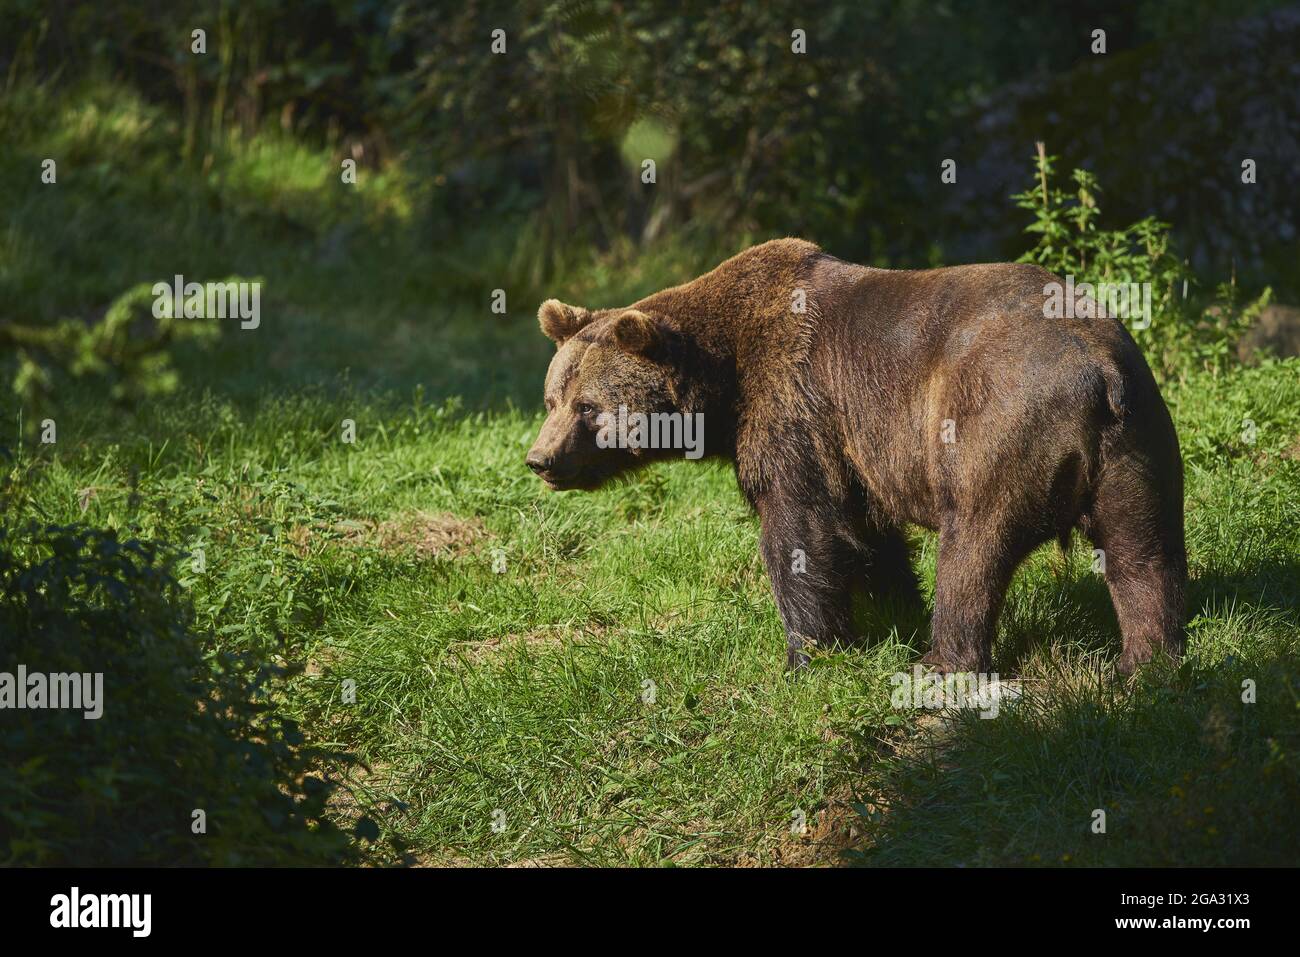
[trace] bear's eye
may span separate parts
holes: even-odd
[[[585,402],[580,402],[578,405],[576,410],[579,415],[583,417],[588,417],[595,413],[595,407],[591,403]]]

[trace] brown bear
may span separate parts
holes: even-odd
[[[589,310],[547,300],[538,311],[541,328],[558,345],[543,387],[547,417],[525,461],[553,489],[592,489],[617,473],[682,451],[608,440],[609,417],[624,412],[703,414],[705,454],[731,458],[743,493],[761,520],[761,550],[787,634],[787,666],[806,663],[805,644],[855,639],[849,600],[855,587],[919,600],[902,527],[910,523],[939,532],[931,649],[922,661],[941,671],[989,671],[998,611],[1015,569],[1036,546],[1079,529],[1099,548],[1123,640],[1118,670],[1125,675],[1157,653],[1182,654],[1185,569],[1183,479],[1177,434],[1151,372],[1125,326],[1114,318],[1053,318],[1046,304],[1059,279],[1039,266],[986,264],[913,271],[874,269],[838,260],[807,241],[783,238],[752,247],[691,282],[655,293],[625,308]]]

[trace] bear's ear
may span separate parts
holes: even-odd
[[[631,353],[648,354],[654,352],[663,340],[663,332],[656,320],[644,313],[637,310],[627,310],[615,318],[612,325],[612,335],[615,342],[623,349]]]
[[[556,299],[547,299],[541,306],[538,314],[539,322],[542,332],[559,346],[590,322],[591,314],[585,309],[567,305]]]

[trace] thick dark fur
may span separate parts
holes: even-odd
[[[989,671],[998,610],[1016,567],[1037,545],[1080,528],[1104,553],[1106,579],[1124,638],[1118,669],[1127,674],[1157,653],[1182,654],[1185,577],[1182,467],[1175,428],[1147,364],[1118,320],[1045,318],[1044,286],[1059,279],[1034,265],[995,264],[916,271],[879,270],[842,262],[804,241],[785,238],[751,248],[690,283],[653,294],[627,308],[589,311],[548,300],[539,313],[542,329],[559,345],[544,387],[549,415],[527,461],[553,488],[593,488],[617,472],[681,452],[596,448],[594,416],[603,410],[704,412],[707,453],[732,458],[740,486],[761,519],[761,549],[787,633],[789,666],[805,662],[804,643],[855,639],[849,599],[855,585],[918,600],[902,529],[909,522],[940,533],[931,648],[924,661],[942,671]],[[807,297],[803,313],[793,308],[797,289]]]

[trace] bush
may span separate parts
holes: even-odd
[[[25,405],[51,408],[57,385],[67,380],[93,377],[111,401],[123,405],[175,392],[179,379],[172,365],[171,348],[175,342],[210,342],[219,336],[218,327],[210,322],[170,316],[154,318],[152,283],[139,283],[116,298],[99,321],[91,325],[71,317],[51,326],[22,324],[0,314],[0,345],[17,350],[12,390]],[[24,426],[34,432],[35,421],[29,418]],[[234,276],[223,282],[239,282]]]
[[[331,756],[307,747],[296,725],[275,713],[267,691],[279,675],[228,653],[207,653],[193,629],[188,601],[172,573],[175,557],[153,545],[78,526],[0,530],[0,671],[14,676],[21,664],[31,673],[103,673],[102,717],[87,720],[82,710],[5,710],[0,713],[0,748],[8,767],[0,779],[0,865],[234,865],[331,863],[350,858],[349,838],[322,817],[335,784],[311,773],[316,761]],[[196,808],[206,815],[206,833],[191,832]]]
[[[1259,297],[1247,302],[1233,282],[1219,285],[1208,303],[1201,305],[1193,294],[1193,275],[1172,249],[1170,225],[1149,216],[1121,228],[1101,228],[1100,185],[1093,173],[1082,169],[1072,170],[1073,191],[1062,190],[1052,182],[1056,157],[1049,156],[1039,142],[1033,187],[1013,197],[1017,206],[1035,217],[1025,231],[1038,236],[1037,243],[1018,260],[1037,264],[1063,277],[1073,276],[1076,284],[1133,284],[1151,289],[1151,324],[1126,323],[1158,378],[1184,374],[1192,367],[1221,372],[1235,362],[1235,343],[1268,302],[1272,291],[1266,288]]]

